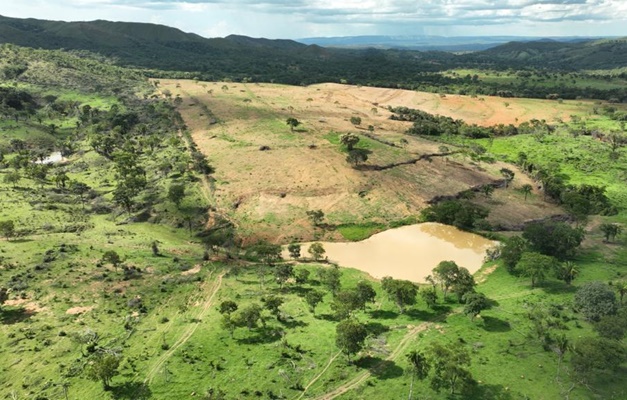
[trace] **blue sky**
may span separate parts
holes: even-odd
[[[148,22],[164,24],[207,37],[220,37],[232,34],[240,34],[254,37],[283,38],[291,39],[318,36],[385,35],[409,35],[478,36],[501,35],[540,36],[627,36],[627,0],[289,0],[62,0],[4,0],[0,6],[0,14],[11,17],[49,19],[71,21],[102,19],[118,21]]]

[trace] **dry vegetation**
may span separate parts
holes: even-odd
[[[217,170],[211,190],[218,212],[225,213],[235,222],[242,237],[252,241],[261,237],[278,242],[310,239],[315,233],[305,215],[306,210],[323,209],[331,225],[371,222],[388,222],[416,214],[433,196],[454,193],[501,177],[498,172],[502,164],[475,163],[461,155],[437,158],[381,171],[352,168],[345,160],[346,155],[337,142],[337,136],[343,132],[366,133],[370,124],[374,127],[374,135],[399,146],[394,148],[362,136],[358,146],[372,151],[366,165],[382,165],[411,159],[423,154],[440,152],[438,143],[404,135],[409,123],[390,120],[387,106],[405,106],[450,116],[483,125],[522,122],[528,118],[564,118],[584,107],[573,104],[523,99],[473,98],[466,96],[444,96],[410,91],[328,84],[298,87],[269,84],[211,83],[188,81],[160,80],[160,89],[181,97],[180,110],[198,145]],[[495,194],[490,205],[497,221],[504,218],[513,223],[558,213],[557,209],[538,201],[523,202],[521,195],[511,189]],[[292,132],[285,122],[288,117],[296,118],[302,123]],[[512,185],[516,188],[529,181],[519,173]],[[349,120],[355,115],[363,120],[359,126],[353,126]],[[331,232],[326,235],[338,239],[338,233]],[[270,150],[260,151],[261,146],[268,146]]]

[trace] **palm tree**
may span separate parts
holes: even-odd
[[[533,188],[532,185],[528,184],[524,184],[521,188],[522,193],[523,191],[525,202],[527,198],[527,197],[532,191]]]
[[[410,386],[410,390],[408,399],[411,400],[413,395],[413,386],[415,378],[422,380],[426,378],[428,374],[429,370],[431,366],[426,357],[422,353],[415,350],[411,350],[406,356],[409,363],[408,373],[409,372],[412,378]]]
[[[620,298],[620,302],[622,306],[623,303],[623,299],[625,295],[626,293],[627,295],[627,281],[623,281],[616,283],[615,286]]]
[[[579,273],[575,266],[572,262],[568,261],[558,266],[557,275],[558,279],[562,280],[568,285],[572,284],[571,283]]]

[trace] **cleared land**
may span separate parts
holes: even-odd
[[[520,99],[485,98],[481,100],[467,96],[444,96],[411,91],[328,84],[298,87],[269,84],[212,83],[178,80],[160,80],[161,92],[180,98],[179,108],[194,140],[216,168],[215,181],[211,185],[211,195],[219,213],[225,214],[236,223],[240,235],[248,242],[262,238],[282,243],[311,239],[316,235],[306,217],[306,210],[323,209],[328,224],[335,227],[366,222],[387,223],[414,215],[434,196],[453,194],[475,185],[502,178],[498,172],[505,164],[475,163],[462,154],[434,158],[380,171],[372,171],[369,167],[406,161],[424,154],[440,153],[439,144],[403,134],[411,124],[392,120],[386,106],[405,106],[485,125],[522,122],[532,118],[552,120],[586,112],[588,104]],[[494,194],[491,206],[497,219],[501,216],[511,223],[559,213],[558,209],[532,198],[526,203],[514,189]],[[346,132],[357,133],[361,139],[357,147],[371,151],[364,168],[354,168],[346,162],[346,149],[339,144],[338,135]],[[297,118],[302,124],[292,131],[285,122],[288,117]],[[514,188],[531,182],[519,172],[513,184]],[[373,136],[395,145],[385,144],[365,136],[370,125],[374,128]],[[341,239],[340,232],[332,229],[324,233],[328,239]],[[351,117],[362,118],[359,127],[350,122]],[[262,146],[267,146],[270,150],[261,151]],[[511,103],[505,108],[504,101]]]

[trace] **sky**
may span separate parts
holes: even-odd
[[[627,36],[627,0],[288,0],[40,0],[1,0],[0,15],[11,17],[72,21],[86,21],[98,19],[117,21],[158,23],[174,27],[206,37],[223,37],[233,33],[254,37],[294,39],[312,37],[375,35],[493,36],[500,35],[527,36]]]

